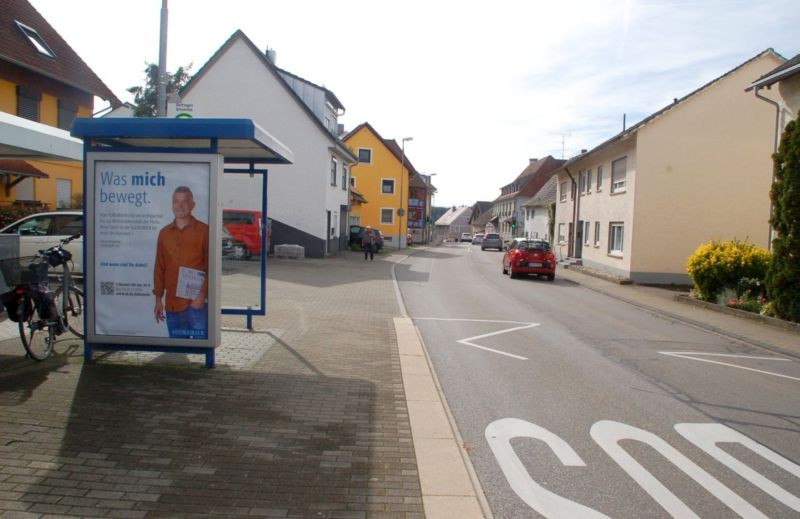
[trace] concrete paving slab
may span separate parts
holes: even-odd
[[[478,503],[475,499],[470,497],[448,496],[425,496],[423,499],[426,517],[429,519],[483,519],[484,515]]]
[[[452,467],[463,466],[463,461],[457,445],[452,439],[418,438],[414,442],[418,459],[423,460],[419,467],[419,472],[423,496],[453,496],[474,497],[475,491],[467,472],[463,470],[452,471]]]
[[[412,436],[415,440],[419,438],[444,439],[454,439],[454,437],[450,422],[440,402],[424,401],[418,401],[408,400],[408,406],[409,414],[412,430]]]
[[[402,373],[410,375],[429,375],[430,371],[427,360],[424,356],[410,355],[405,355],[401,354],[400,358]]]
[[[441,400],[437,389],[430,375],[417,375],[403,373],[403,381],[405,388],[405,392],[407,401],[421,401],[440,402]]]

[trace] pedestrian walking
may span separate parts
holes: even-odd
[[[370,261],[374,260],[374,252],[376,245],[377,240],[374,232],[372,228],[368,226],[365,234],[362,240],[362,247],[364,251],[365,261],[369,258]]]

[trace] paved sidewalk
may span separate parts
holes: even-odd
[[[269,260],[268,316],[255,319],[256,332],[243,331],[244,318],[225,315],[222,347],[217,350],[217,369],[204,369],[202,355],[119,353],[97,356],[94,364],[84,366],[81,345],[76,339],[61,342],[50,360],[37,364],[25,358],[12,322],[0,322],[0,517],[190,517],[361,518],[482,517],[485,504],[425,354],[425,348],[410,319],[402,317],[392,278],[392,264],[403,257],[387,252],[371,263],[355,252],[323,260]],[[786,353],[800,356],[800,334],[675,302],[671,291],[633,285],[623,286],[562,268],[557,275],[664,316]]]
[[[420,480],[411,432],[393,318],[399,315],[388,255],[366,264],[358,253],[322,260],[269,260],[268,315],[254,320],[258,333],[226,330],[224,343],[217,353],[217,369],[203,369],[201,356],[170,354],[111,354],[85,366],[78,341],[60,343],[53,358],[39,365],[26,359],[17,338],[0,340],[0,517],[80,516],[85,517],[291,517],[348,518],[378,517],[419,518],[424,516]],[[243,327],[243,317],[225,316],[224,327]]]
[[[557,276],[610,296],[650,310],[668,318],[702,328],[709,331],[731,337],[753,345],[795,356],[800,356],[800,333],[744,318],[699,307],[675,300],[675,296],[681,292],[669,289],[631,284],[623,285],[568,269],[558,268]]]

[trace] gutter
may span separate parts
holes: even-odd
[[[773,153],[777,153],[780,136],[780,121],[781,107],[779,103],[760,94],[761,87],[755,87],[754,89],[755,97],[764,101],[772,105],[776,108],[774,137],[773,148]],[[768,231],[767,250],[771,250],[772,246],[773,228],[771,221],[774,206],[770,195],[770,197],[769,229]],[[771,181],[771,185],[774,185],[775,180],[774,166]]]
[[[573,212],[573,224],[572,233],[570,233],[570,243],[571,245],[568,251],[568,256],[573,257],[575,246],[575,237],[577,229],[580,205],[580,193],[577,192],[577,183],[566,165],[563,168],[570,178],[572,183],[572,187],[571,194],[574,193]]]

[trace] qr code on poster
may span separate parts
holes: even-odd
[[[114,295],[115,290],[114,289],[114,282],[102,282],[100,283],[101,295]]]

